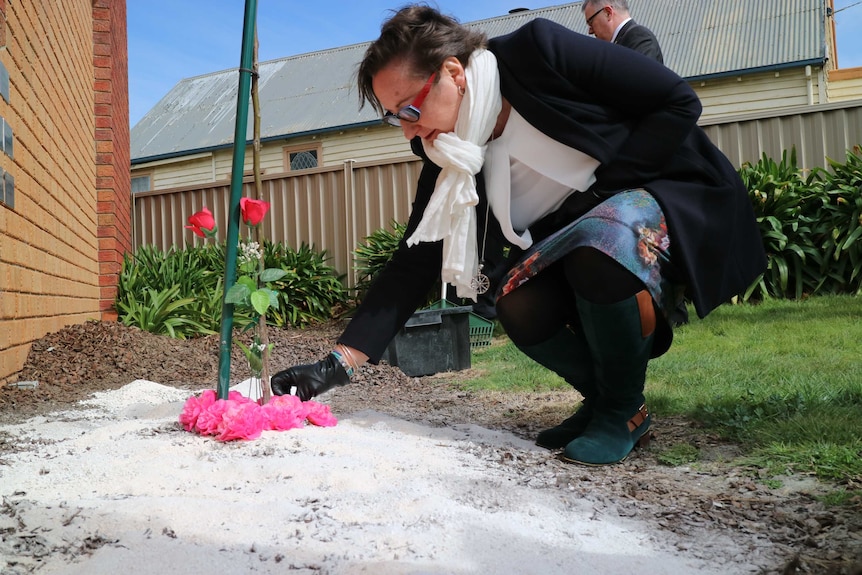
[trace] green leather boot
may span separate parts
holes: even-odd
[[[644,402],[644,388],[647,364],[650,358],[655,332],[656,320],[652,299],[645,289],[628,299],[612,304],[596,304],[577,298],[578,309],[594,362],[598,392],[592,418],[583,433],[565,447],[563,460],[591,465],[605,465],[619,462],[626,458],[637,443],[643,445],[649,442],[649,430],[651,419]]]
[[[537,436],[536,445],[550,449],[558,449],[564,447],[583,432],[592,417],[592,403],[597,393],[592,359],[586,339],[581,329],[573,329],[564,327],[548,340],[531,346],[518,346],[521,351],[536,362],[552,371],[564,379],[585,398],[576,412],[555,427],[541,431]]]

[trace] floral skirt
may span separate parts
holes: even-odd
[[[622,265],[642,281],[659,309],[666,317],[683,298],[684,285],[674,283],[663,273],[663,269],[672,269],[670,250],[670,241],[663,212],[653,197],[644,189],[635,189],[615,194],[570,224],[530,247],[503,280],[503,286],[498,298],[506,295],[576,248],[581,247],[591,247],[604,253]]]

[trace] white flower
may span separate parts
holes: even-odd
[[[259,261],[262,255],[258,242],[250,241],[252,242],[241,242],[239,246],[240,250],[237,256],[240,265],[244,265],[253,262]]]

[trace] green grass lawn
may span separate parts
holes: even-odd
[[[690,324],[677,328],[673,346],[665,355],[652,361],[647,373],[646,396],[651,410],[656,416],[679,415],[701,422],[707,428],[742,445],[750,463],[776,473],[791,472],[812,473],[821,478],[858,486],[862,479],[862,297],[824,296],[801,301],[769,301],[755,305],[723,305],[701,321],[690,308]],[[524,356],[503,337],[493,347],[474,350],[473,365],[483,375],[462,384],[474,389],[548,390],[567,386],[563,381]]]

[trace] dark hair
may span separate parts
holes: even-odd
[[[402,7],[382,25],[380,36],[369,45],[356,73],[361,109],[367,101],[380,113],[385,111],[372,90],[372,79],[382,69],[397,60],[405,60],[416,76],[425,79],[442,65],[447,58],[454,56],[466,67],[472,52],[486,45],[487,39],[484,33],[461,25],[454,17],[444,15],[435,9],[423,4],[413,4]]]

